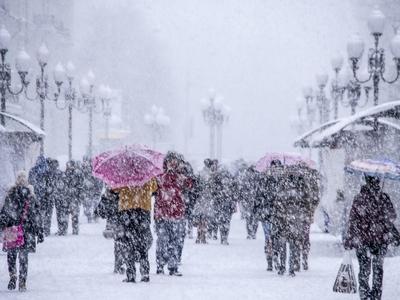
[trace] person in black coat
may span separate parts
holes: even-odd
[[[22,225],[23,230],[24,242],[21,246],[13,248],[7,248],[3,245],[3,251],[7,252],[7,260],[10,279],[7,289],[12,290],[16,288],[17,276],[17,269],[16,265],[17,257],[19,258],[19,291],[26,291],[26,284],[28,268],[28,254],[36,251],[36,237],[38,243],[44,242],[44,237],[39,203],[36,199],[33,191],[33,187],[28,184],[27,174],[23,171],[18,173],[15,185],[8,191],[3,208],[0,213],[0,229],[3,230],[9,227]],[[4,237],[6,242],[7,237]]]
[[[359,292],[361,300],[380,300],[382,296],[383,272],[383,262],[387,251],[388,245],[392,243],[399,247],[400,241],[399,233],[393,223],[396,218],[396,212],[389,196],[381,190],[379,177],[366,176],[366,184],[361,187],[360,193],[355,196],[352,206],[349,218],[349,226],[344,241],[344,245],[345,249],[355,249],[359,264]],[[371,271],[371,266],[373,271],[372,283],[372,287],[368,284]]]
[[[54,165],[54,172],[52,180],[53,188],[53,192],[52,196],[56,211],[58,230],[56,234],[61,236],[67,234],[68,223],[69,203],[68,195],[67,190],[67,180],[65,172],[61,171],[59,168],[59,164],[57,160],[55,160],[52,162]]]
[[[77,235],[79,232],[79,222],[80,206],[82,201],[83,191],[83,175],[78,163],[74,161],[69,161],[65,172],[66,180],[66,191],[67,191],[66,195],[68,200],[69,206],[69,213],[71,214],[72,228],[72,234]]]

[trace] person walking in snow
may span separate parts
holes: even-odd
[[[389,243],[393,243],[398,246],[400,243],[399,234],[392,222],[396,219],[396,213],[389,196],[382,191],[379,178],[370,176],[365,176],[366,184],[362,186],[360,191],[354,198],[349,218],[349,225],[344,242],[345,249],[355,249],[359,265],[359,292],[361,300],[380,300],[382,296],[383,270],[383,263]],[[373,271],[372,282],[372,286],[369,285],[371,270],[371,265]]]
[[[236,203],[232,194],[232,180],[231,176],[227,170],[219,170],[213,177],[214,184],[215,190],[214,197],[214,204],[215,214],[217,226],[220,232],[221,245],[228,245],[228,239],[230,228],[231,219],[236,207]]]
[[[95,221],[95,217],[94,210],[98,202],[99,202],[102,188],[102,184],[100,180],[96,178],[92,175],[92,167],[89,159],[85,157],[82,164],[82,172],[84,180],[83,185],[83,200],[82,202],[85,216],[86,216],[89,224]]]
[[[27,175],[24,171],[20,171],[17,176],[15,184],[8,192],[4,205],[0,213],[0,230],[8,230],[13,226],[22,225],[23,241],[20,245],[13,244],[10,236],[4,235],[3,251],[7,252],[7,261],[10,280],[8,286],[8,290],[15,290],[18,278],[18,287],[21,292],[25,291],[28,271],[28,254],[36,251],[36,240],[39,244],[44,241],[44,237],[39,203],[35,197],[33,187],[29,185]],[[17,265],[16,267],[17,257],[19,260],[19,275],[17,279]]]
[[[157,178],[158,190],[157,189],[154,211],[154,215],[157,237],[156,257],[157,269],[157,274],[164,274],[164,266],[168,265],[169,274],[175,276],[183,276],[178,270],[179,256],[179,250],[181,246],[181,239],[185,231],[185,202],[183,196],[183,189],[191,187],[191,180],[180,173],[179,164],[180,155],[174,152],[168,152],[164,160],[164,172]]]
[[[152,195],[157,191],[157,183],[155,179],[152,179],[140,187],[126,187],[115,189],[112,192],[118,194],[118,218],[116,232],[117,236],[117,241],[122,243],[122,247],[121,251],[127,268],[126,272],[127,278],[123,281],[128,282],[136,282],[136,268],[135,263],[139,262],[140,266],[141,282],[150,282],[149,271],[150,273],[150,266],[148,257],[148,253],[153,241],[150,225],[151,225],[151,201]],[[116,196],[112,194],[112,198]]]
[[[65,173],[59,169],[59,164],[57,160],[54,160],[53,162],[55,170],[52,180],[53,186],[53,201],[55,205],[56,214],[58,229],[56,235],[62,236],[67,234],[68,225],[69,203],[67,185],[67,181]]]
[[[211,171],[212,159],[204,159],[204,167],[199,177],[199,186],[200,196],[195,205],[194,209],[194,213],[195,225],[197,228],[197,233],[196,244],[206,244],[207,233],[209,225],[209,221],[213,218],[214,214],[213,209],[213,197],[211,177]]]
[[[73,161],[69,161],[67,164],[66,171],[65,170],[67,197],[69,205],[69,213],[71,214],[72,230],[72,235],[78,235],[79,231],[79,224],[80,206],[82,201],[83,187],[83,175],[81,170],[77,162]]]
[[[119,193],[109,188],[105,188],[102,194],[101,193],[100,201],[97,205],[94,213],[101,218],[106,219],[106,228],[103,232],[103,236],[106,238],[112,238],[114,242],[114,274],[125,274],[123,250],[124,251],[123,239],[124,233],[122,220],[118,209],[119,203]]]
[[[240,186],[240,190],[242,202],[242,206],[244,211],[246,223],[247,239],[256,239],[256,235],[258,227],[258,221],[256,217],[255,211],[256,195],[258,187],[258,173],[252,165],[246,171],[243,175],[244,175],[241,179]]]
[[[279,181],[278,173],[277,171],[282,167],[280,161],[272,161],[271,166],[269,170],[265,172],[260,174],[255,207],[257,218],[261,223],[264,232],[265,242],[264,247],[264,251],[266,256],[267,264],[267,270],[272,272],[273,268],[273,241],[271,231],[272,233],[272,221],[273,205],[274,201],[277,196],[277,192]]]

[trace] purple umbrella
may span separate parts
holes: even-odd
[[[97,156],[92,159],[93,175],[106,183],[110,188],[119,188],[127,186],[139,187],[144,185],[148,181],[162,173],[164,156],[162,153],[152,150],[142,145],[130,145],[121,149],[108,151]]]
[[[313,160],[306,158],[302,157],[300,154],[292,153],[277,153],[271,152],[273,153],[268,153],[261,158],[256,164],[256,170],[263,172],[269,169],[272,161],[275,160],[279,160],[283,165],[288,166],[301,164],[305,164],[308,168],[314,169],[316,168],[316,164]]]

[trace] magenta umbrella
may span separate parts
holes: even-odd
[[[127,186],[139,187],[142,186],[151,179],[162,173],[163,167],[164,154],[161,153],[148,148],[142,145],[133,145],[129,146],[126,146],[121,149],[108,151],[100,154],[92,159],[93,175],[106,183],[110,188],[119,188]]]
[[[266,155],[259,160],[256,164],[256,170],[263,172],[269,169],[272,161],[275,160],[280,160],[283,165],[288,166],[300,164],[304,164],[308,167],[314,169],[316,168],[316,164],[313,160],[303,157],[299,154],[295,153],[267,153]]]

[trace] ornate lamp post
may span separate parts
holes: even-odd
[[[25,90],[25,94],[26,98],[33,101],[39,99],[40,103],[40,128],[44,131],[45,123],[45,100],[57,102],[58,99],[61,92],[61,87],[63,83],[65,75],[65,69],[60,63],[56,65],[53,75],[56,88],[52,95],[49,84],[49,80],[47,74],[45,73],[45,69],[47,65],[49,56],[49,52],[45,44],[42,44],[39,48],[37,52],[37,59],[40,69],[40,73],[36,79],[36,92],[34,96],[29,96],[27,88]],[[40,154],[43,155],[44,153],[44,140],[41,140],[40,149]]]
[[[308,126],[310,129],[313,125],[315,121],[316,108],[315,107],[313,99],[314,99],[314,93],[312,87],[308,86],[303,88],[303,96],[306,101],[306,113],[308,122]]]
[[[109,106],[110,96],[112,95],[107,92],[99,91],[99,99],[100,103],[97,101],[94,89],[95,85],[95,77],[94,73],[90,70],[85,77],[82,78],[80,82],[80,92],[82,96],[83,106],[82,112],[88,112],[89,116],[88,146],[88,157],[91,158],[93,154],[93,113],[99,113],[104,112],[106,106]]]
[[[6,112],[6,102],[7,94],[14,96],[21,94],[27,87],[29,83],[26,79],[28,73],[30,58],[28,54],[22,49],[19,53],[16,59],[16,67],[22,84],[20,86],[17,90],[13,90],[11,87],[12,76],[11,67],[6,61],[6,55],[9,49],[10,35],[4,26],[0,30],[0,53],[1,57],[0,70],[0,83],[1,105],[1,112]],[[5,119],[4,115],[0,115],[0,123],[3,127],[5,124]]]
[[[153,105],[151,108],[150,113],[145,114],[144,119],[145,124],[150,127],[150,128],[152,132],[152,145],[153,149],[155,149],[157,141],[158,138],[162,136],[162,132],[170,123],[170,119],[164,112],[163,108]]]
[[[99,88],[99,94],[100,98],[105,99],[103,115],[105,119],[105,137],[108,141],[109,137],[109,120],[111,116],[112,112],[110,102],[111,97],[112,99],[112,89],[108,86],[104,85],[100,85]]]
[[[391,43],[391,51],[393,55],[396,69],[396,75],[392,80],[388,80],[384,75],[386,66],[385,63],[385,49],[381,48],[379,44],[384,28],[386,19],[383,13],[376,7],[372,12],[368,20],[368,25],[370,32],[374,39],[374,47],[369,49],[368,58],[368,78],[364,80],[359,78],[357,74],[359,67],[359,61],[361,60],[364,50],[364,43],[359,35],[354,35],[347,45],[347,49],[351,64],[353,76],[357,83],[366,83],[372,80],[374,99],[374,105],[378,105],[379,101],[379,85],[381,80],[389,84],[391,84],[397,81],[400,75],[400,37],[399,33],[396,34]]]
[[[327,84],[328,80],[328,75],[326,74],[318,74],[316,77],[317,84],[318,88],[318,91],[316,95],[316,103],[319,110],[320,118],[320,124],[322,124],[329,121],[330,109],[330,105],[329,100],[326,96],[325,92],[325,88]]]
[[[220,161],[222,154],[222,127],[224,123],[228,121],[229,117],[230,108],[226,106],[222,103],[221,99],[216,97],[215,92],[211,91],[208,99],[203,99],[202,101],[203,111],[202,109],[204,121],[210,128],[210,158],[215,158],[217,153],[217,157]],[[215,142],[216,132],[218,136],[217,145],[217,151],[215,151]]]

